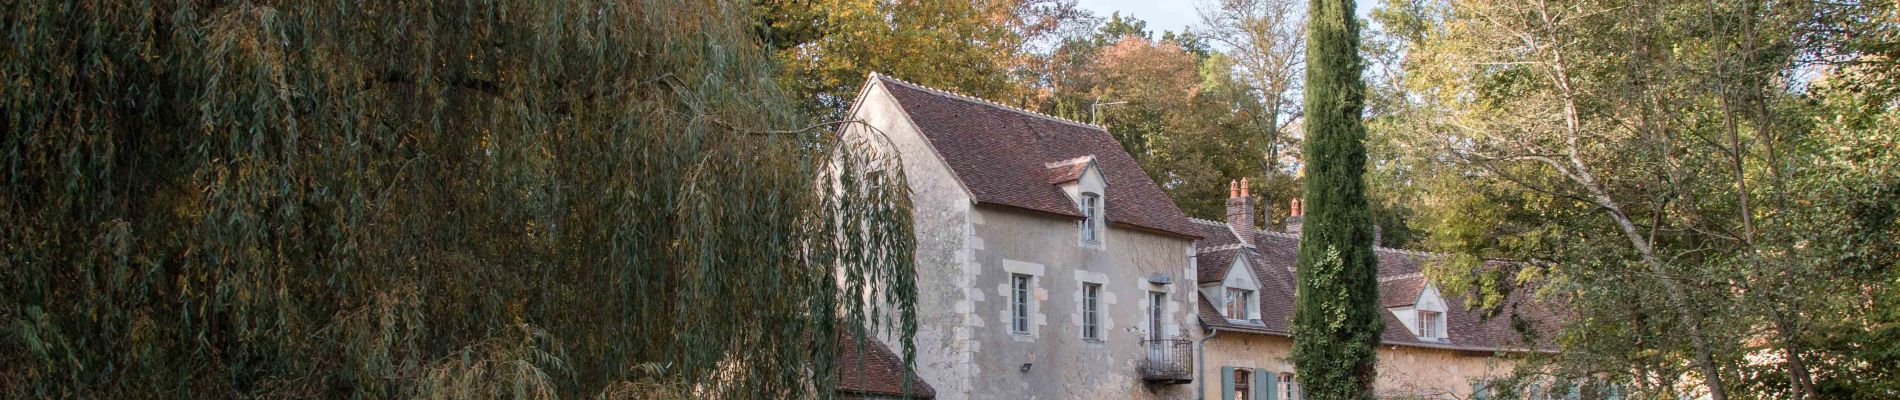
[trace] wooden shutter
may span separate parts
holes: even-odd
[[[1236,400],[1235,397],[1234,367],[1221,367],[1221,374],[1222,400]]]
[[[1272,371],[1256,370],[1255,375],[1255,387],[1261,388],[1254,391],[1254,400],[1277,400],[1279,387],[1277,386],[1278,374]]]

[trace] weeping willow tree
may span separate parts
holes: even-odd
[[[346,398],[807,397],[834,393],[834,339],[840,330],[869,326],[910,336],[912,239],[902,173],[870,143],[841,141],[810,120],[779,90],[745,4],[651,0],[278,2],[248,1],[103,0],[90,2],[6,2],[0,5],[0,116],[0,391],[5,398]]]

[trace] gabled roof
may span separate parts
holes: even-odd
[[[1387,308],[1398,307],[1414,306],[1427,284],[1426,280],[1422,274],[1409,274],[1393,277],[1381,277],[1379,285],[1382,305]]]
[[[1214,329],[1248,333],[1288,336],[1294,305],[1294,274],[1300,237],[1293,234],[1255,230],[1255,245],[1252,249],[1239,246],[1233,230],[1223,223],[1200,219],[1191,219],[1204,238],[1200,243],[1197,260],[1198,277],[1204,282],[1221,282],[1226,275],[1234,257],[1245,257],[1263,287],[1259,297],[1262,320],[1257,323],[1228,320],[1221,315],[1210,300],[1202,295],[1199,313],[1204,325]],[[1547,332],[1555,329],[1555,318],[1527,298],[1528,287],[1513,291],[1500,315],[1485,319],[1474,310],[1467,310],[1462,296],[1444,295],[1449,343],[1419,341],[1391,312],[1381,313],[1387,327],[1381,336],[1383,344],[1447,349],[1465,351],[1519,351],[1551,348],[1550,343],[1531,344],[1523,341],[1523,336],[1513,326],[1513,318],[1523,318],[1532,323],[1532,329]],[[1380,247],[1374,247],[1379,262],[1381,302],[1384,307],[1400,307],[1412,305],[1429,282],[1421,273],[1423,264],[1437,254]]]
[[[1077,169],[1051,168],[1051,164],[1091,157],[1110,189],[1104,195],[1108,222],[1119,226],[1190,238],[1197,237],[1178,207],[1107,131],[1100,127],[1012,108],[975,98],[913,84],[874,73],[870,83],[883,85],[979,204],[1005,206],[1072,218],[1082,217],[1073,200],[1056,185],[1082,172]]]
[[[1069,160],[1047,163],[1045,165],[1048,169],[1049,175],[1049,183],[1056,184],[1060,184],[1079,180],[1093,164],[1093,156],[1085,156]]]
[[[876,339],[860,337],[849,329],[845,329],[838,337],[837,347],[836,372],[838,376],[838,390],[842,393],[885,396],[913,399],[934,399],[934,389],[907,368],[905,362]]]

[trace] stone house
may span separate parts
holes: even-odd
[[[1288,327],[1294,311],[1294,276],[1302,217],[1297,199],[1289,206],[1293,214],[1286,219],[1287,230],[1278,232],[1259,229],[1253,222],[1257,200],[1240,184],[1230,190],[1226,221],[1191,219],[1204,239],[1197,244],[1197,310],[1203,341],[1200,387],[1206,398],[1229,400],[1267,399],[1282,400],[1302,398],[1291,360],[1292,338]],[[1379,265],[1379,288],[1386,329],[1382,334],[1375,393],[1384,398],[1467,399],[1483,387],[1484,381],[1512,372],[1511,353],[1546,350],[1549,346],[1526,343],[1512,325],[1514,316],[1529,323],[1533,330],[1549,331],[1550,316],[1514,294],[1498,316],[1486,319],[1465,307],[1462,297],[1444,295],[1422,275],[1423,265],[1437,254],[1374,246]]]
[[[1291,311],[1291,269],[1297,234],[1261,231],[1253,226],[1253,198],[1234,191],[1227,223],[1188,218],[1107,131],[1100,127],[1005,106],[872,73],[849,112],[859,122],[842,128],[843,135],[874,136],[900,158],[912,191],[918,291],[915,374],[930,397],[945,399],[1035,399],[1288,399],[1264,395],[1298,391],[1284,357],[1291,343],[1284,330]],[[1387,347],[1382,349],[1380,390],[1395,393],[1470,393],[1469,381],[1507,369],[1509,363],[1490,356],[1504,344],[1491,333],[1498,323],[1472,320],[1454,299],[1443,298],[1417,274],[1425,254],[1381,248],[1382,291],[1389,286]],[[898,348],[891,337],[880,337],[882,345]],[[902,379],[902,373],[890,373],[882,381]],[[846,387],[866,387],[845,378]]]

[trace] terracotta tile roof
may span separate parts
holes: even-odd
[[[1196,237],[1184,214],[1110,134],[1103,128],[1007,107],[978,99],[921,86],[873,73],[871,80],[884,86],[979,203],[1005,206],[1076,218],[1082,217],[1074,202],[1055,183],[1073,171],[1054,171],[1047,165],[1091,156],[1107,182],[1105,218],[1115,225],[1184,237]]]
[[[1255,248],[1240,247],[1232,231],[1226,224],[1194,218],[1193,225],[1205,239],[1199,242],[1197,274],[1201,282],[1218,284],[1226,275],[1234,257],[1245,256],[1263,287],[1259,296],[1262,319],[1259,323],[1232,321],[1223,317],[1212,300],[1202,295],[1199,313],[1205,325],[1213,328],[1241,332],[1287,336],[1293,309],[1294,266],[1297,261],[1299,238],[1292,234],[1256,231]],[[1513,327],[1513,319],[1525,319],[1534,332],[1555,332],[1557,318],[1528,299],[1529,287],[1513,291],[1499,315],[1486,319],[1476,311],[1466,309],[1462,296],[1446,294],[1448,342],[1421,342],[1391,312],[1381,313],[1387,328],[1382,334],[1383,344],[1439,348],[1467,351],[1499,351],[1546,350],[1552,348],[1548,340],[1535,345],[1524,342],[1524,335]],[[1412,305],[1428,283],[1421,273],[1423,263],[1436,256],[1430,253],[1378,247],[1374,252],[1379,260],[1381,301],[1384,307],[1400,307]]]
[[[1048,169],[1048,183],[1055,184],[1060,184],[1079,180],[1086,171],[1093,159],[1094,158],[1085,156],[1075,159],[1057,162],[1047,163],[1045,165]]]
[[[912,372],[905,368],[905,363],[894,353],[876,339],[866,338],[860,341],[858,335],[847,328],[838,338],[837,347],[838,351],[836,371],[838,375],[839,391],[848,394],[891,396],[912,399],[934,399],[934,389]]]
[[[1426,285],[1426,280],[1422,275],[1413,274],[1390,278],[1380,278],[1380,288],[1381,302],[1384,307],[1402,307],[1414,305]]]

